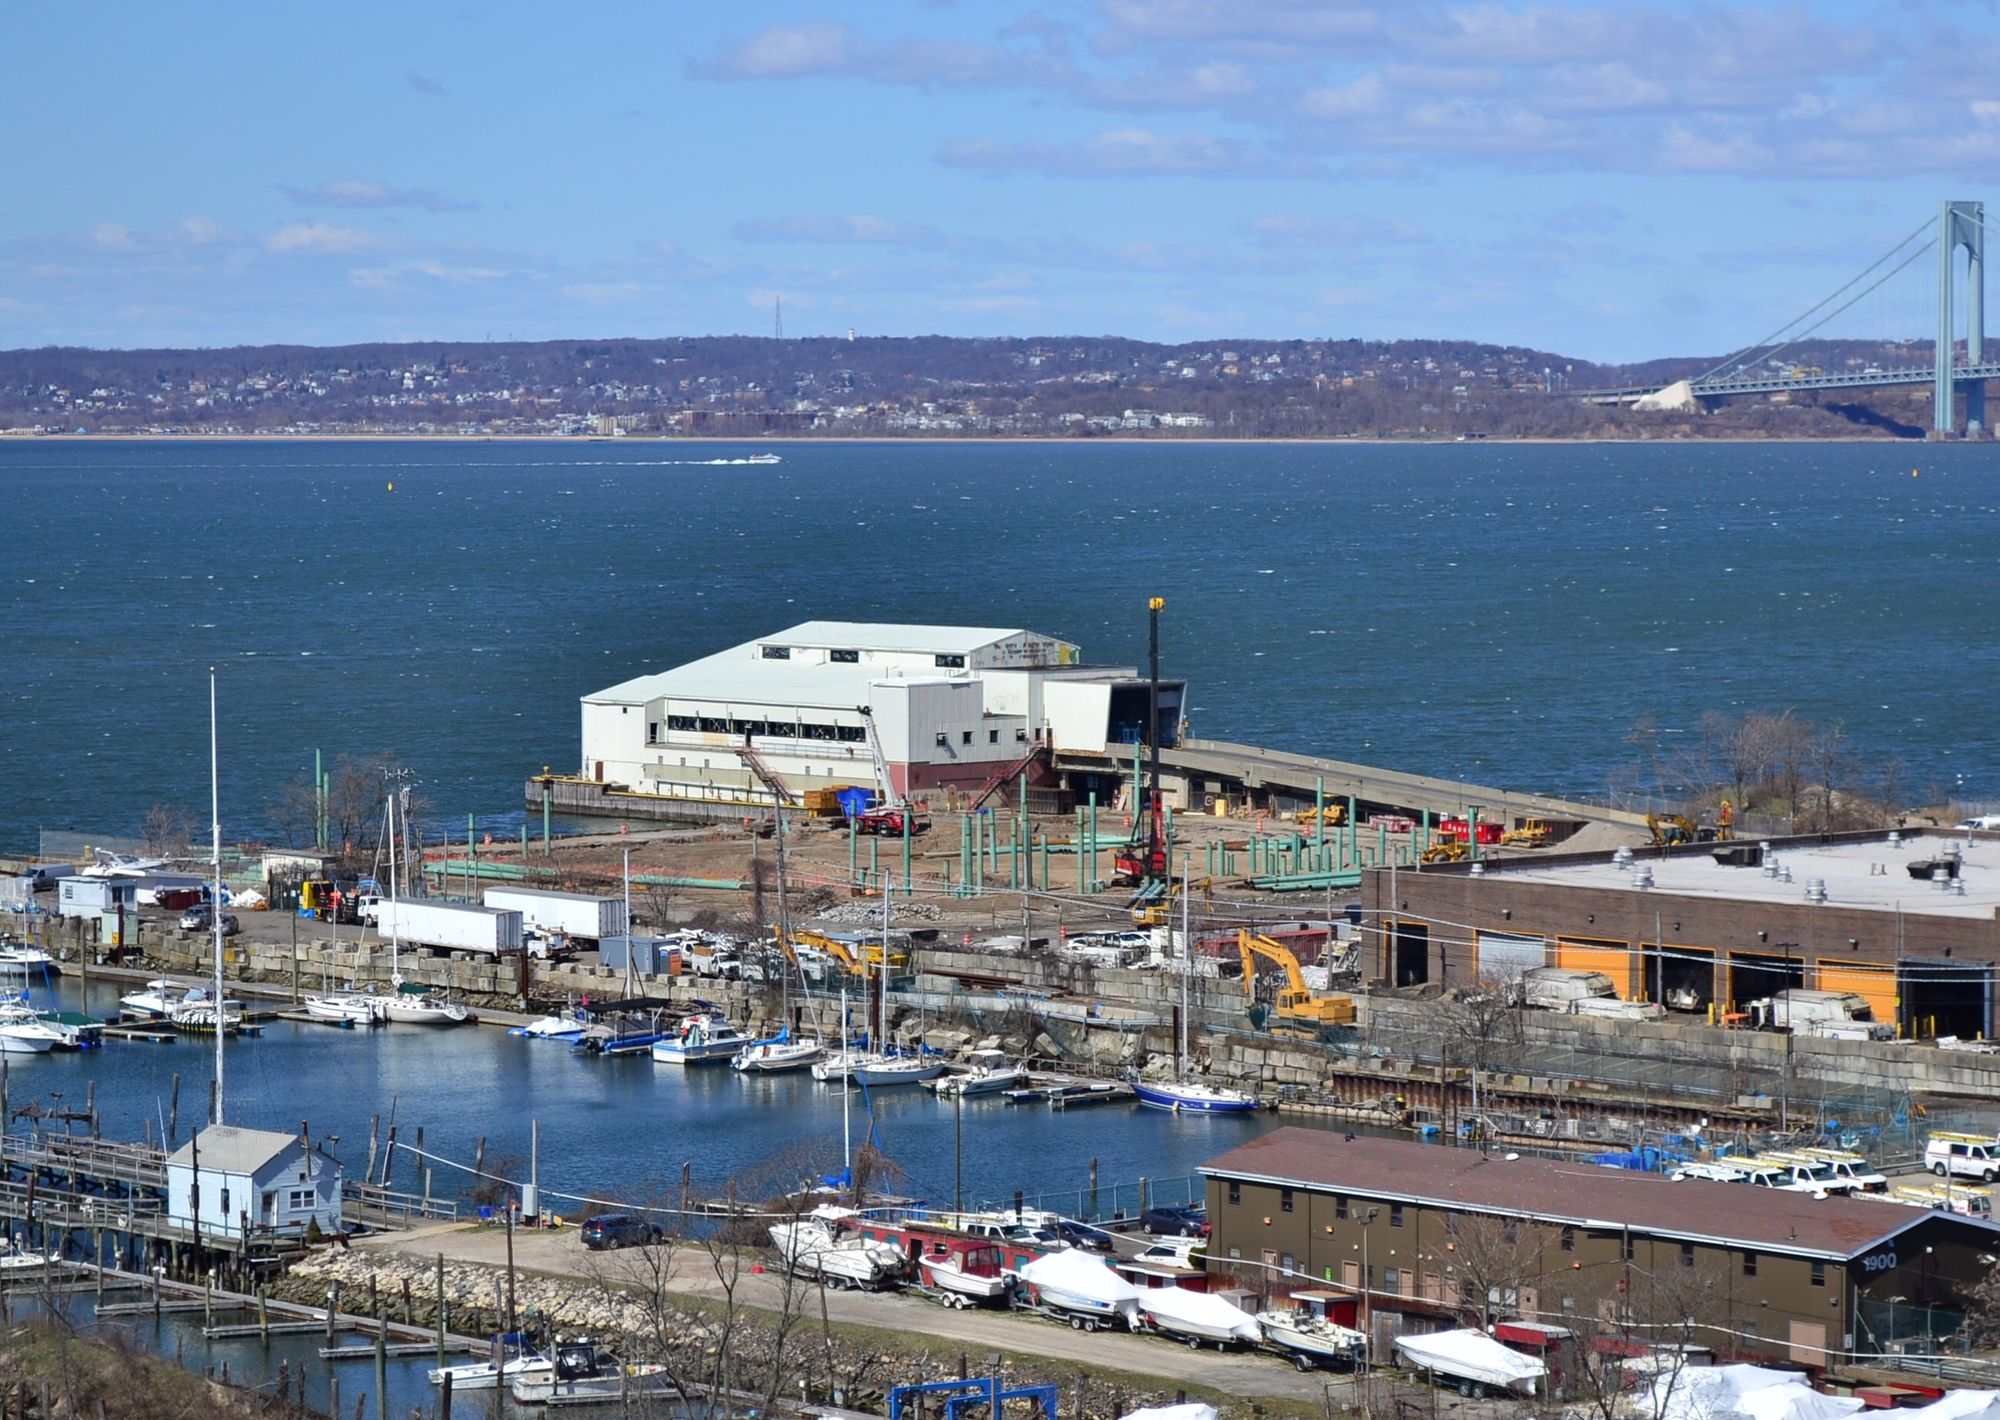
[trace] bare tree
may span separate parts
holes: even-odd
[[[1520,980],[1502,973],[1488,972],[1482,973],[1471,989],[1438,999],[1437,1006],[1448,1059],[1480,1071],[1493,1069],[1507,1046],[1518,1044],[1523,1037]]]
[[[1559,1230],[1549,1225],[1522,1219],[1483,1215],[1450,1215],[1447,1224],[1449,1239],[1446,1272],[1447,1295],[1438,1299],[1457,1308],[1467,1324],[1488,1330],[1495,1320],[1534,1310],[1540,1301],[1535,1284],[1546,1256],[1555,1254]]]
[[[1692,1350],[1703,1345],[1706,1324],[1729,1326],[1730,1257],[1723,1253],[1700,1258],[1684,1252],[1655,1269],[1615,1261],[1549,1278],[1542,1299],[1542,1320],[1567,1328],[1573,1336],[1564,1358],[1563,1383],[1569,1398],[1597,1420],[1618,1420],[1628,1413],[1633,1373],[1627,1362],[1642,1359],[1651,1373],[1655,1402],[1663,1405],[1678,1385]]]
[[[177,859],[190,857],[194,828],[192,817],[183,809],[163,804],[154,804],[146,813],[142,828],[142,853],[150,857]]]

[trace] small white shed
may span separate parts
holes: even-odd
[[[303,1235],[313,1221],[327,1235],[341,1231],[342,1185],[340,1164],[316,1145],[309,1150],[301,1137],[294,1134],[209,1124],[167,1159],[167,1221],[210,1237],[241,1239],[246,1230]]]

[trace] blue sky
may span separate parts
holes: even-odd
[[[786,334],[1122,334],[1146,339],[1462,336],[1609,360],[1724,350],[1751,340],[1832,290],[1951,198],[1980,198],[2000,159],[2000,23],[1989,4],[1687,5],[1638,0],[1538,4],[1261,0],[649,5],[15,6],[7,22],[7,196],[0,200],[0,346],[200,344],[768,333],[781,294]],[[1920,333],[1922,270],[1909,300],[1857,308],[1840,332]]]

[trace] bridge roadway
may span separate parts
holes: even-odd
[[[1400,813],[1413,817],[1463,814],[1470,805],[1478,805],[1482,821],[1510,823],[1517,815],[1645,828],[1644,814],[1592,804],[1234,743],[1189,738],[1161,754],[1162,773],[1191,780],[1191,801],[1198,803],[1204,781],[1217,781],[1229,786],[1223,793],[1233,797],[1237,790],[1272,790],[1311,803],[1320,780],[1330,803],[1355,798],[1362,819],[1370,812]],[[1093,754],[1057,748],[1056,767],[1097,773],[1130,771],[1131,749]]]
[[[1868,372],[1824,373],[1798,377],[1768,375],[1697,381],[1689,387],[1694,398],[1716,398],[1785,392],[1919,385],[1929,386],[1935,381],[1935,369],[1927,366]],[[1674,383],[1565,391],[1569,396],[1595,403],[1624,403],[1659,392]],[[1954,367],[1951,374],[1954,384],[2000,379],[2000,364],[1986,364]]]

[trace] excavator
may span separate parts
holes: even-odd
[[[1530,818],[1523,821],[1519,827],[1506,830],[1502,835],[1500,841],[1501,846],[1536,848],[1547,846],[1553,836],[1553,828],[1546,820]]]
[[[789,945],[779,941],[789,959],[796,961],[796,948],[805,947],[822,952],[850,974],[863,975],[880,968],[884,955],[883,943],[873,940],[863,943],[859,951],[849,944],[817,931],[799,928],[792,931]],[[905,970],[909,963],[908,952],[892,946],[887,953],[891,971]]]
[[[1257,987],[1257,958],[1261,957],[1277,963],[1286,979],[1276,998],[1272,1015],[1280,1032],[1312,1037],[1325,1027],[1352,1025],[1357,1019],[1355,1003],[1350,995],[1334,994],[1316,997],[1306,985],[1297,957],[1281,943],[1245,928],[1238,931],[1238,944],[1246,993],[1254,1004]]]
[[[1296,811],[1293,816],[1294,820],[1300,824],[1310,827],[1323,820],[1326,827],[1336,827],[1345,823],[1345,804],[1329,802],[1318,808],[1306,808]]]
[[[1210,891],[1213,879],[1206,877],[1184,884],[1178,879],[1169,879],[1166,893],[1163,898],[1132,907],[1130,915],[1134,927],[1157,927],[1171,925],[1175,918],[1178,896],[1182,890],[1199,892],[1205,895]]]

